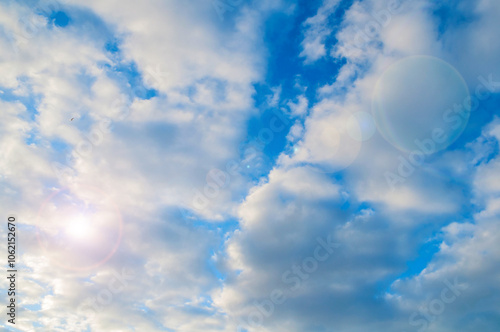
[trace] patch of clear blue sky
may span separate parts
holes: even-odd
[[[71,21],[70,18],[65,12],[61,11],[53,11],[49,17],[51,23],[58,27],[66,27],[70,22]]]
[[[108,76],[118,82],[129,94],[133,98],[146,99],[150,99],[158,95],[158,91],[154,89],[149,88],[144,85],[143,77],[138,68],[136,62],[124,62],[120,61],[114,63],[111,65],[107,64],[103,64],[103,68],[106,69]],[[106,44],[107,51],[113,53],[121,53],[117,44]]]
[[[496,117],[500,116],[500,108],[497,106],[500,105],[500,94],[490,94],[486,100],[480,101],[476,110],[472,111],[466,127],[461,136],[452,144],[448,148],[448,150],[454,150],[463,148],[467,143],[471,142],[480,136],[485,126],[489,123]],[[475,96],[475,85],[471,90],[471,95]],[[494,81],[500,81],[500,77],[496,78],[494,76]],[[476,83],[480,84],[479,79]]]
[[[289,100],[297,103],[297,97],[304,93],[309,101],[309,106],[313,105],[317,100],[316,92],[319,87],[333,83],[340,68],[344,64],[343,60],[335,60],[330,57],[324,57],[310,64],[304,64],[305,58],[299,56],[302,51],[301,42],[303,38],[303,24],[306,19],[316,14],[323,1],[316,1],[298,0],[298,7],[292,16],[282,13],[275,13],[267,20],[264,35],[265,44],[268,50],[268,70],[264,81],[254,85],[256,92],[254,96],[255,106],[260,110],[259,114],[249,120],[247,129],[248,133],[247,142],[258,141],[258,135],[261,130],[269,127],[271,119],[275,116],[275,111],[279,111],[280,106],[285,106],[284,102]],[[296,119],[291,119],[284,130],[275,134],[272,140],[263,146],[263,151],[270,161],[265,169],[262,169],[260,174],[255,174],[255,177],[264,176],[272,167],[279,154],[285,150],[287,144],[286,135]],[[328,20],[329,25],[335,30],[341,21],[345,11],[351,4],[353,0],[343,0],[337,10]],[[267,103],[268,98],[272,93],[271,88],[281,86],[281,104],[273,110]],[[325,40],[327,50],[336,42],[333,34]],[[296,83],[308,89],[304,92],[296,87]]]
[[[249,120],[248,125],[248,135],[246,144],[259,141],[258,136],[262,129],[269,128],[271,119],[275,116],[275,112],[281,112],[279,108],[285,106],[286,101],[297,102],[297,97],[304,93],[309,102],[310,107],[318,101],[316,93],[317,89],[323,86],[334,82],[339,70],[345,63],[342,59],[334,59],[328,56],[308,64],[304,63],[305,58],[299,56],[302,51],[301,42],[304,37],[303,33],[304,29],[303,23],[310,17],[315,15],[324,1],[313,1],[299,0],[295,14],[290,16],[283,13],[276,13],[268,19],[265,29],[265,43],[269,53],[268,64],[268,70],[264,81],[255,85],[256,92],[254,96],[255,106],[260,110],[259,114]],[[251,175],[255,179],[267,175],[269,171],[274,165],[276,159],[287,147],[286,137],[290,128],[297,119],[290,118],[283,131],[276,133],[271,141],[262,147],[268,163],[256,173]],[[334,32],[338,27],[346,10],[351,6],[353,0],[343,0],[335,13],[328,18],[328,24]],[[271,88],[282,87],[280,104],[273,109],[268,103],[268,99],[272,94]],[[325,46],[328,51],[336,42],[333,32],[325,41]],[[343,172],[328,174],[335,182],[340,183],[343,179]],[[345,210],[356,207],[345,201],[341,208]],[[296,87],[296,83],[308,89],[304,92]]]
[[[473,6],[468,8],[469,4],[464,5],[464,2],[462,2],[461,6],[457,6],[457,0],[443,0],[434,3],[431,9],[437,21],[438,32],[441,37],[445,31],[450,27],[455,28],[461,25],[471,23],[479,18],[479,14],[472,10]]]

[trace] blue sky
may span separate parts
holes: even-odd
[[[398,332],[499,331],[499,295],[500,135],[499,4],[493,0],[466,1],[394,0],[302,0],[66,1],[0,1],[0,211],[18,218],[18,267],[20,271],[17,325],[2,320],[0,327],[10,331],[237,331]],[[4,279],[0,284],[3,293],[9,287]],[[8,236],[2,229],[3,244]]]

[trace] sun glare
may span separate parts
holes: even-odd
[[[88,237],[90,235],[91,231],[91,227],[89,221],[89,220],[82,216],[79,216],[69,221],[67,226],[66,229],[66,233],[73,238],[79,239],[83,239]]]

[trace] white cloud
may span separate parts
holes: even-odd
[[[289,101],[288,104],[289,107],[293,116],[303,116],[307,114],[309,102],[307,98],[303,95],[302,95],[297,98],[298,100],[296,103],[292,101]]]
[[[326,0],[318,10],[315,16],[309,18],[303,23],[304,29],[304,38],[301,43],[302,49],[300,56],[305,58],[305,63],[311,63],[323,57],[327,54],[325,42],[327,37],[332,33],[328,20],[338,7],[340,0]]]

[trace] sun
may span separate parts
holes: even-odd
[[[73,238],[78,239],[83,239],[88,238],[91,234],[92,228],[88,219],[83,216],[78,216],[68,221],[65,231],[66,231],[66,234]]]

